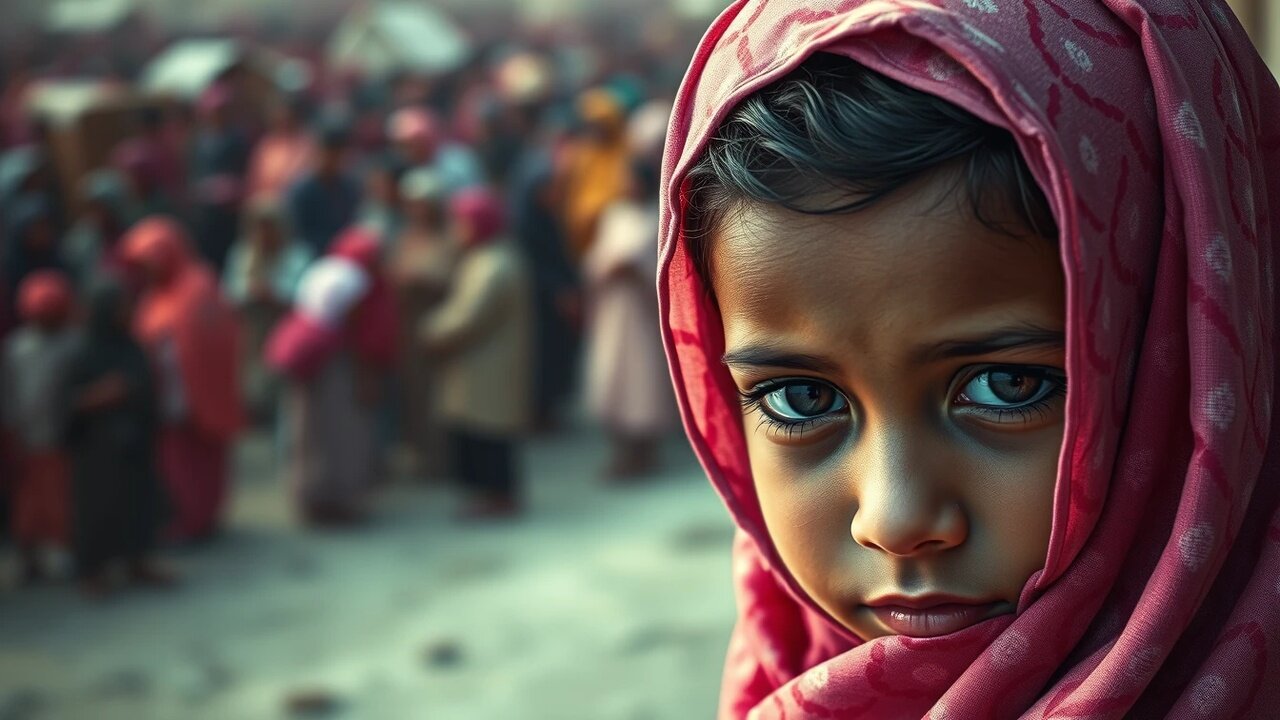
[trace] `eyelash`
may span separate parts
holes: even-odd
[[[984,415],[998,423],[1005,422],[1008,416],[1017,415],[1020,423],[1032,422],[1033,416],[1045,417],[1051,404],[1058,399],[1067,396],[1067,378],[1055,369],[1037,366],[988,365],[977,368],[965,376],[959,386],[962,390],[974,379],[985,373],[1001,370],[1015,369],[1020,372],[1054,384],[1052,390],[1042,398],[1023,406],[1004,408],[994,408],[977,404],[965,405],[967,412]],[[817,416],[799,421],[787,421],[775,417],[763,404],[764,398],[775,391],[800,382],[827,385],[837,392],[834,386],[813,378],[793,377],[763,382],[746,391],[739,391],[740,401],[744,414],[758,411],[760,418],[756,430],[766,426],[769,433],[785,433],[788,439],[802,434],[819,424],[825,424],[833,420],[833,416]],[[846,396],[845,402],[851,406]]]

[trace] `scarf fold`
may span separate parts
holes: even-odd
[[[739,526],[734,563],[740,613],[725,672],[722,718],[974,718],[1265,717],[1280,701],[1280,433],[1272,418],[1277,382],[1276,214],[1280,206],[1280,91],[1226,4],[1217,0],[746,0],[733,3],[710,27],[691,62],[672,115],[664,160],[659,288],[664,338],[687,432],[707,473]],[[746,97],[786,75],[818,51],[839,54],[914,88],[934,94],[1013,134],[1056,216],[1067,287],[1067,369],[1071,384],[1046,565],[1025,586],[1016,612],[939,638],[885,637],[863,643],[820,610],[785,570],[768,536],[751,478],[736,391],[719,359],[724,349],[721,321],[688,257],[681,231],[687,174],[722,120]]]

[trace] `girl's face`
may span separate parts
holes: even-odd
[[[1065,284],[1055,245],[1037,237],[1012,238],[983,226],[951,194],[957,185],[956,175],[942,171],[858,213],[814,216],[754,203],[728,215],[712,239],[711,274],[724,325],[727,366],[741,395],[751,468],[769,533],[790,573],[817,604],[862,639],[894,634],[924,637],[946,634],[991,617],[1013,612],[1024,584],[1045,560],[1065,407]]]

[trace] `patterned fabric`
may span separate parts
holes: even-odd
[[[671,120],[664,164],[659,288],[665,341],[686,428],[702,463],[740,528],[734,558],[740,613],[725,672],[722,718],[969,718],[1270,717],[1280,700],[1280,431],[1272,419],[1277,383],[1276,215],[1280,206],[1280,91],[1222,0],[753,0],[733,3],[711,26],[692,61]],[[885,637],[862,643],[821,611],[785,570],[767,534],[751,478],[736,392],[722,364],[721,322],[689,260],[680,231],[686,175],[721,120],[746,96],[782,77],[818,50],[844,55],[892,78],[955,103],[1014,134],[1059,223],[1067,292],[1069,398],[1050,543],[1044,567],[1027,581],[1016,612],[937,639]]]

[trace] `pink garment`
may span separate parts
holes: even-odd
[[[388,368],[397,360],[399,321],[395,296],[382,268],[380,242],[363,227],[347,231],[336,240],[327,260],[323,259],[312,266],[302,280],[294,309],[273,331],[265,349],[268,365],[299,380],[310,380],[320,372],[328,361],[349,347],[359,361],[369,366]]]
[[[725,672],[721,718],[976,718],[1272,718],[1280,702],[1280,431],[1272,419],[1277,383],[1277,234],[1271,219],[1280,209],[1280,91],[1226,5],[1218,0],[754,0],[734,2],[711,27],[694,56],[673,112],[664,162],[659,289],[664,338],[686,429],[709,476],[739,525],[734,567],[740,610]],[[820,610],[784,569],[766,531],[750,473],[737,393],[722,363],[722,323],[688,257],[680,232],[686,175],[721,120],[744,98],[785,75],[818,50],[841,54],[920,90],[938,95],[1013,133],[1057,217],[1068,290],[1068,372],[1071,384],[1050,543],[1044,568],[1029,579],[1015,614],[929,640],[893,636],[862,642]]]
[[[251,201],[263,200],[280,201],[288,189],[307,167],[313,152],[313,143],[303,131],[273,133],[263,138],[257,146],[251,159],[246,192]]]
[[[206,434],[188,423],[164,426],[160,434],[158,446],[159,465],[170,507],[170,521],[163,535],[170,540],[192,540],[207,537],[217,530],[226,502],[230,481],[230,442]]]
[[[238,391],[239,329],[236,314],[221,295],[210,269],[194,255],[185,232],[174,220],[158,216],[140,221],[122,239],[122,254],[127,262],[148,274],[148,286],[139,301],[135,316],[135,333],[155,358],[164,343],[172,341],[176,346],[184,393],[188,404],[192,423],[209,436],[225,442],[231,441],[243,426],[244,416]]]

